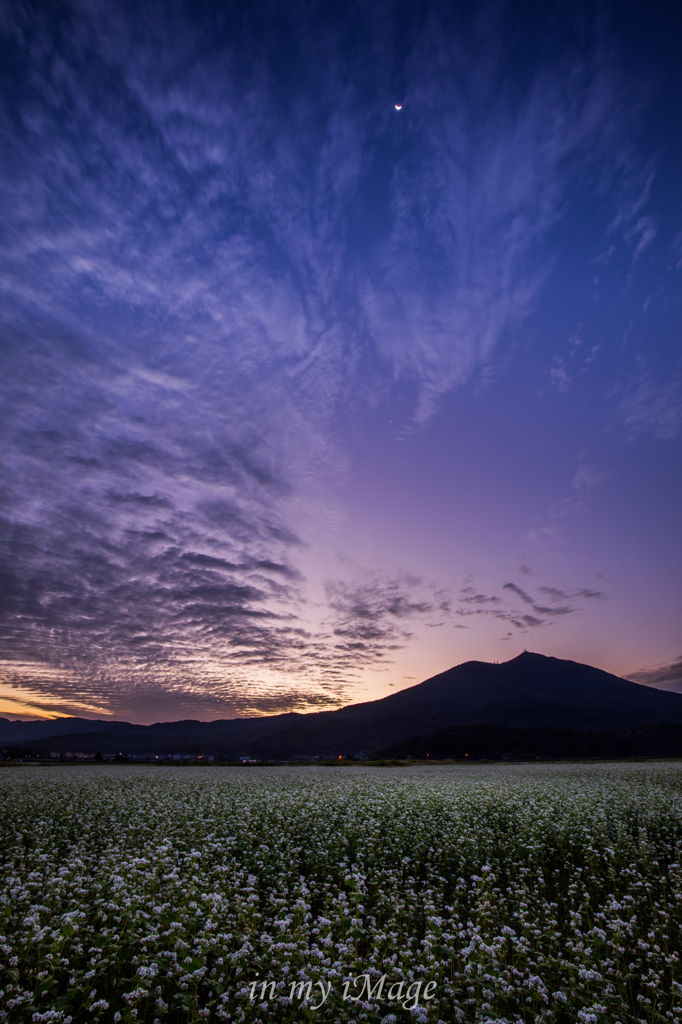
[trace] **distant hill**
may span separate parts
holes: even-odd
[[[517,728],[566,728],[578,731],[617,731],[647,724],[682,723],[682,695],[644,687],[595,668],[569,661],[526,652],[503,664],[467,662],[381,700],[349,706],[338,711],[303,716],[286,728],[254,741],[251,748],[255,755],[277,757],[362,750],[374,751],[405,738],[449,726],[485,724]]]
[[[682,757],[682,724],[649,725],[620,731],[595,732],[553,728],[518,728],[480,724],[471,726],[451,726],[425,735],[412,737],[380,749],[374,753],[375,758],[408,760],[485,759],[489,760],[547,758],[557,759],[643,757]]]
[[[452,726],[490,725],[516,729],[567,729],[577,732],[618,732],[648,725],[682,723],[682,694],[651,689],[586,665],[526,652],[506,663],[467,662],[381,700],[357,704],[333,711],[207,722],[189,721],[142,726],[119,722],[61,719],[55,722],[15,723],[0,720],[0,744],[38,744],[47,750],[99,750],[103,753],[207,753],[228,757],[286,758],[374,751],[406,739]]]
[[[295,713],[246,719],[233,719],[204,722],[194,720],[160,723],[146,726],[119,721],[86,719],[68,717],[55,720],[44,720],[33,722],[14,722],[0,717],[0,744],[46,744],[53,741],[53,749],[73,749],[76,742],[81,746],[90,744],[95,736],[107,735],[107,742],[120,746],[120,737],[125,736],[127,746],[131,749],[139,744],[148,752],[149,743],[171,741],[175,748],[178,743],[189,743],[193,750],[211,736],[222,743],[230,742],[234,736],[244,743],[267,734],[277,728],[281,729],[291,722],[305,716]]]

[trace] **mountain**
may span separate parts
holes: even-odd
[[[218,720],[210,722],[187,720],[145,726],[121,721],[68,718],[33,722],[11,721],[0,717],[0,744],[46,745],[50,741],[55,741],[54,749],[74,749],[74,745],[79,744],[78,749],[85,745],[89,748],[93,737],[105,735],[114,746],[120,747],[120,737],[125,736],[127,746],[141,744],[145,747],[156,741],[174,740],[191,743],[193,752],[210,734],[222,743],[231,741],[233,737],[245,743],[306,716],[295,713],[288,713],[283,715],[245,719]]]
[[[595,668],[570,661],[525,652],[513,660],[500,664],[469,661],[381,700],[349,706],[338,711],[303,716],[295,723],[251,744],[254,755],[277,757],[330,752],[374,751],[398,740],[452,725],[472,725],[482,723],[518,728],[566,728],[579,731],[593,730],[599,732],[627,729],[644,724],[682,723],[682,695],[644,687]]]
[[[97,721],[72,717],[67,717],[54,720],[45,719],[31,722],[19,721],[13,721],[0,717],[0,743],[15,743],[30,744],[49,736],[56,736],[68,733],[72,735],[85,732],[90,732],[97,726],[104,728],[112,732],[117,731],[121,728],[125,729],[145,728],[133,726],[129,723],[112,721]]]
[[[72,719],[35,723],[0,723],[0,743],[33,743],[51,750],[99,750],[103,753],[212,753],[228,757],[292,758],[301,755],[334,755],[362,750],[371,752],[419,734],[427,734],[445,727],[483,724],[518,729],[567,729],[579,732],[615,732],[651,724],[682,723],[682,694],[651,689],[586,665],[527,652],[501,665],[472,661],[450,669],[419,684],[379,700],[351,705],[336,711],[207,722],[158,723],[147,727],[125,723]]]

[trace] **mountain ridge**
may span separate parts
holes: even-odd
[[[378,700],[348,705],[337,710],[201,722],[190,720],[144,726],[130,723],[80,719],[60,719],[53,722],[15,723],[0,720],[0,743],[40,743],[58,751],[65,749],[100,749],[102,753],[170,753],[199,752],[267,758],[332,755],[363,750],[368,752],[449,726],[487,725],[520,728],[569,728],[580,731],[608,732],[649,724],[682,723],[682,694],[648,688],[581,663],[526,652],[504,663],[469,661]]]

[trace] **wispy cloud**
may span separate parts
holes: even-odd
[[[445,33],[435,19],[416,45],[411,60],[412,84],[407,91],[395,144],[406,152],[393,173],[392,228],[377,249],[372,272],[362,291],[370,325],[382,353],[399,374],[405,374],[419,381],[421,400],[419,415],[427,418],[442,394],[466,380],[476,367],[490,360],[501,342],[532,311],[552,261],[544,245],[548,233],[564,213],[566,195],[576,174],[588,168],[613,181],[625,169],[612,163],[614,138],[628,132],[619,112],[619,90],[624,86],[596,37],[560,62],[539,68],[521,92],[506,89],[501,9],[490,8],[487,17],[471,27],[471,36]],[[624,160],[630,184],[619,201],[618,221],[630,222],[631,191],[642,176],[632,151],[626,158],[621,144],[618,159]],[[562,362],[554,366],[555,382],[562,390],[571,380]]]
[[[598,465],[587,463],[584,453],[580,453],[575,474],[571,482],[571,494],[552,505],[549,510],[549,516],[555,519],[568,515],[584,514],[590,511],[592,504],[592,496],[601,486],[607,477],[606,471]]]
[[[554,587],[544,586],[539,586],[538,590],[549,597],[553,601],[563,601],[575,598],[582,598],[590,600],[606,600],[606,595],[602,592],[587,588],[581,588],[567,592]]]
[[[327,604],[332,613],[333,636],[338,638],[337,651],[364,660],[384,657],[386,652],[404,643],[411,638],[410,623],[421,620],[425,625],[438,626],[443,622],[426,622],[427,617],[449,615],[451,610],[451,602],[447,593],[427,584],[420,578],[406,574],[383,578],[374,573],[365,572],[352,581],[336,580],[327,582],[326,589]]]
[[[551,386],[561,392],[565,392],[569,389],[571,382],[571,376],[564,358],[555,354],[552,358],[549,370],[549,380]]]
[[[115,702],[163,692],[174,709],[191,699],[226,708],[269,707],[339,700],[354,668],[406,641],[411,619],[444,613],[445,599],[411,580],[330,583],[322,628],[298,563],[304,543],[290,512],[297,493],[342,476],[344,461],[330,424],[346,398],[374,400],[401,376],[414,383],[418,419],[430,416],[442,396],[491,360],[506,337],[532,310],[553,259],[543,245],[561,216],[575,175],[588,164],[597,177],[614,175],[614,142],[630,131],[623,84],[596,33],[557,62],[543,60],[510,91],[502,5],[484,18],[456,25],[435,8],[412,38],[402,71],[404,109],[397,115],[390,85],[398,27],[389,6],[367,15],[354,8],[325,23],[315,5],[269,5],[262,22],[217,6],[202,19],[155,1],[126,8],[105,1],[65,5],[60,21],[42,4],[19,5],[2,16],[15,55],[0,124],[3,148],[2,305],[3,492],[0,531],[3,571],[0,636],[7,661],[35,668],[16,670],[17,684],[93,703],[105,687]],[[464,594],[461,609],[501,613],[502,595]],[[514,595],[536,611],[508,620],[533,627],[562,612]],[[287,680],[294,668],[309,686],[303,698]],[[56,665],[68,676],[57,684],[46,670]],[[351,27],[360,42],[349,50],[344,41]]]
[[[629,675],[629,679],[635,682],[660,689],[682,692],[682,655],[672,662],[636,672]]]
[[[533,604],[533,598],[528,595],[523,589],[512,583],[505,583],[502,587],[503,590],[507,590],[512,592],[526,604]]]
[[[459,599],[460,604],[469,605],[471,604],[476,605],[497,604],[501,603],[501,598],[484,594],[476,591],[476,588],[472,586],[466,586],[460,590],[461,596]]]
[[[682,380],[678,374],[666,381],[658,379],[648,370],[624,382],[613,386],[608,395],[615,408],[614,425],[624,431],[629,439],[646,436],[662,439],[669,439],[679,436],[682,426]]]
[[[512,625],[517,629],[524,630],[548,625],[559,618],[578,612],[584,607],[581,601],[606,600],[606,594],[586,588],[580,588],[567,591],[551,586],[543,585],[536,588],[545,600],[537,599],[525,590],[512,582],[506,582],[500,588],[500,595],[480,593],[469,583],[460,590],[455,614],[460,617],[466,617],[478,615],[489,616]],[[514,598],[522,603],[521,607],[514,603]],[[523,605],[531,607],[533,614],[527,608]],[[502,639],[507,639],[513,634],[509,634]],[[510,601],[509,595],[513,595]]]

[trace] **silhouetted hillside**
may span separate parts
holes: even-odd
[[[567,729],[573,732],[621,732],[647,725],[682,723],[682,695],[647,688],[586,665],[526,652],[503,665],[470,661],[380,700],[353,705],[334,711],[207,722],[158,723],[147,727],[125,723],[63,719],[57,722],[15,723],[0,720],[0,743],[37,744],[53,750],[100,750],[104,753],[211,753],[227,757],[289,758],[304,755],[337,755],[343,752],[372,751],[449,726],[489,725],[515,729]]]
[[[295,713],[276,716],[206,722],[188,720],[144,726],[120,721],[67,718],[34,722],[14,722],[0,718],[0,744],[37,743],[55,750],[91,748],[99,737],[107,748],[102,752],[118,751],[125,735],[125,745],[130,751],[139,753],[156,752],[159,744],[169,743],[175,752],[183,752],[183,744],[194,750],[205,742],[231,745],[233,740],[239,745],[267,734],[305,716]]]
[[[374,757],[384,759],[488,759],[492,760],[542,758],[611,758],[645,756],[650,757],[682,757],[682,725],[651,725],[619,732],[600,732],[547,728],[518,729],[480,724],[472,726],[453,726],[424,735],[411,737],[376,751]]]
[[[525,652],[511,661],[499,665],[470,661],[378,701],[354,705],[335,711],[300,717],[294,724],[251,743],[251,751],[258,756],[289,757],[298,754],[320,754],[354,750],[372,751],[419,733],[426,733],[451,725],[473,725],[481,723],[518,728],[567,728],[577,731],[617,731],[647,724],[682,722],[682,695],[647,688],[586,665]]]

